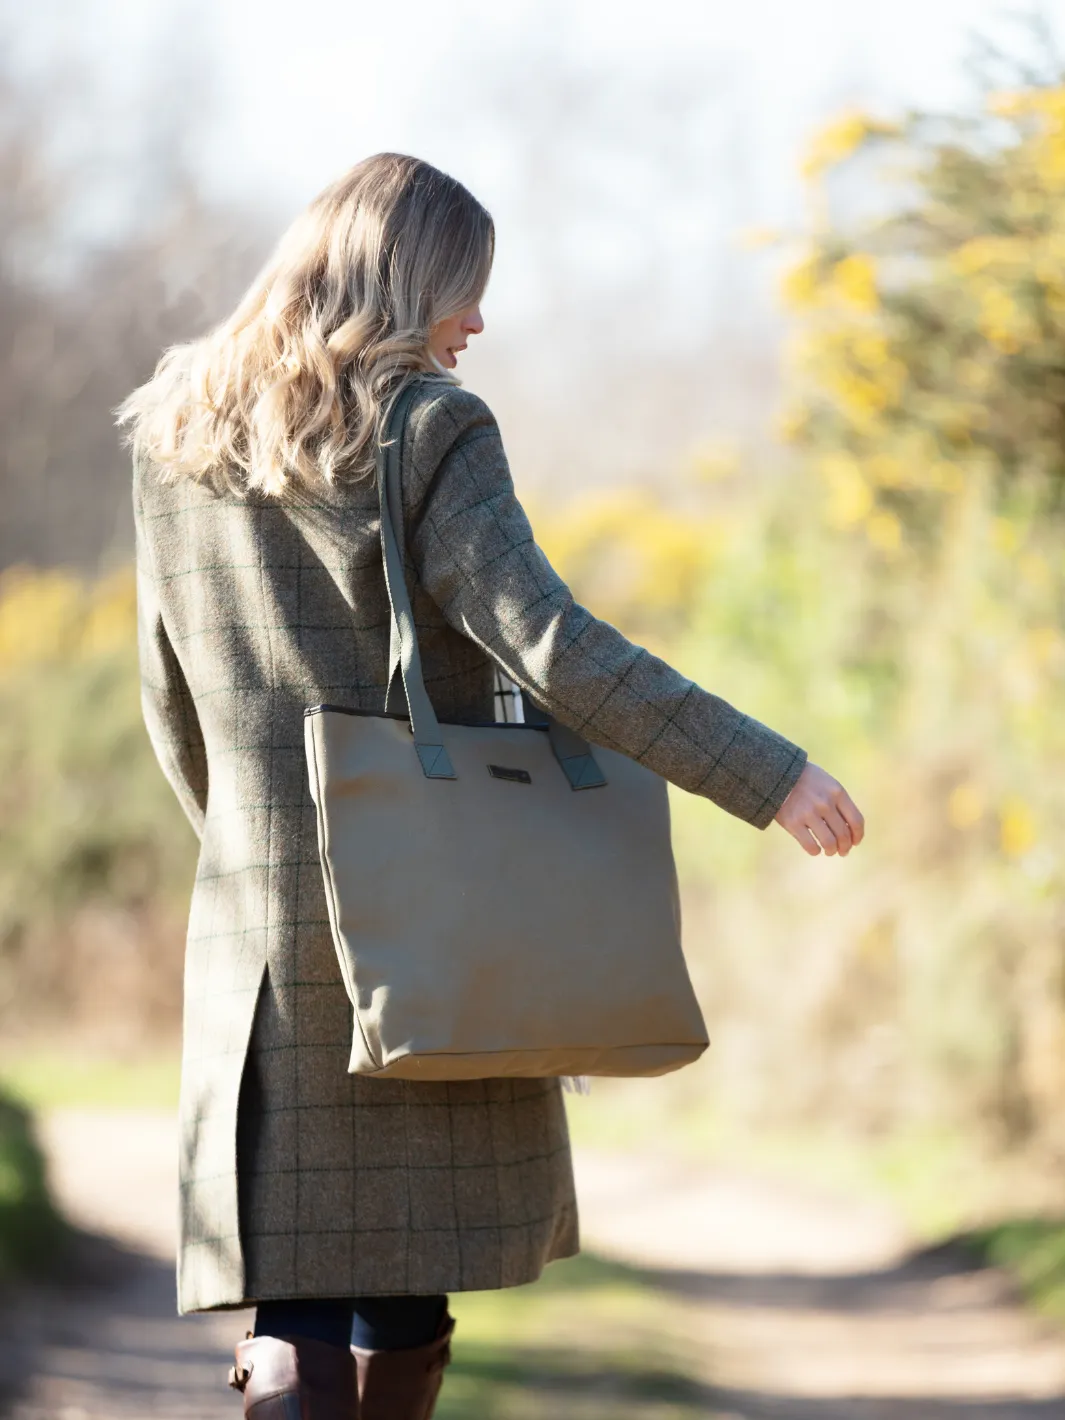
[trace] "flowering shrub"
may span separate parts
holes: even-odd
[[[592,606],[675,658],[702,683],[798,740],[851,790],[867,818],[867,841],[845,864],[805,859],[789,840],[748,836],[689,801],[675,803],[681,861],[690,887],[702,884],[714,906],[691,952],[704,969],[715,1048],[707,1059],[729,1104],[754,1113],[850,1120],[866,1129],[927,1124],[996,1143],[1058,1151],[1065,1142],[1065,956],[1061,949],[1061,905],[1065,894],[1065,634],[1065,86],[998,95],[976,120],[880,122],[851,112],[814,140],[804,169],[811,187],[810,220],[780,287],[791,321],[789,398],[778,426],[795,457],[785,475],[698,482],[638,505],[613,493],[543,528],[544,543]],[[851,179],[890,152],[893,175],[873,179],[879,215],[845,223],[832,220],[835,177]],[[675,558],[654,599],[643,590],[660,557]],[[631,577],[608,576],[623,546]]]

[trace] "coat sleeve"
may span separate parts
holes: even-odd
[[[146,533],[138,478],[135,474],[134,493],[136,548],[138,641],[142,711],[149,738],[159,762],[198,837],[202,838],[207,804],[207,762],[204,742],[192,695],[167,632]]]
[[[537,544],[515,493],[498,426],[486,404],[470,392],[452,387],[417,411],[410,462],[412,474],[407,539],[419,580],[451,626],[473,640],[542,708],[595,743],[618,750],[682,788],[709,799],[728,812],[763,830],[772,822],[808,760],[805,749],[696,684],[578,604]]]

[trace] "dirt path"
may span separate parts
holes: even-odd
[[[973,1270],[951,1251],[915,1253],[898,1221],[888,1210],[795,1185],[718,1169],[678,1176],[675,1166],[654,1159],[614,1161],[584,1154],[576,1162],[589,1242],[602,1252],[655,1269],[662,1287],[697,1300],[708,1351],[707,1373],[730,1420],[977,1420],[1061,1420],[1065,1415],[1065,1336],[1019,1308],[1009,1279],[994,1269]]]
[[[746,1420],[1065,1420],[1065,1339],[1018,1309],[1006,1280],[997,1271],[968,1271],[949,1255],[911,1256],[898,1221],[879,1208],[728,1171],[700,1169],[684,1174],[662,1161],[581,1152],[577,1162],[585,1246],[651,1270],[663,1289],[689,1299],[717,1417]],[[230,1349],[247,1324],[246,1312],[178,1319],[173,1313],[174,1126],[167,1114],[65,1112],[44,1121],[57,1191],[74,1220],[102,1237],[90,1269],[106,1282],[22,1297],[0,1326],[0,1384],[22,1383],[9,1415],[16,1420],[234,1420],[240,1405],[223,1383]]]

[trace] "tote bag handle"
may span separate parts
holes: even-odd
[[[402,519],[401,484],[401,448],[406,419],[417,386],[413,380],[400,393],[388,416],[385,435],[378,443],[376,455],[376,474],[380,514],[380,530],[386,587],[391,610],[389,688],[394,674],[396,651],[417,755],[427,779],[453,779],[457,777],[444,743],[439,722],[426,689],[416,631],[392,510]],[[574,791],[603,786],[607,783],[585,738],[548,715],[548,734],[554,754]]]

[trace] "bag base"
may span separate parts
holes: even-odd
[[[706,1051],[709,1042],[637,1045],[620,1048],[606,1048],[597,1057],[585,1046],[568,1053],[560,1047],[545,1051],[502,1051],[467,1053],[438,1052],[401,1054],[382,1067],[376,1067],[367,1056],[361,1040],[357,1040],[348,1072],[379,1078],[432,1081],[538,1076],[654,1077],[667,1074],[695,1061]]]

